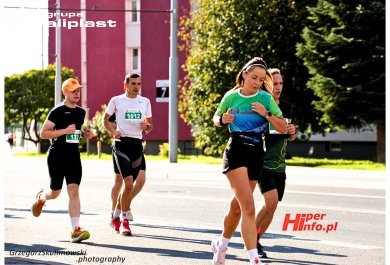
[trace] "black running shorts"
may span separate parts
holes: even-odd
[[[142,165],[142,161],[144,161],[143,154],[142,140],[134,138],[126,137],[121,137],[120,139],[115,141],[112,149],[112,153],[114,158],[115,163],[114,168],[115,173],[121,174],[124,179],[129,176],[133,176],[133,181],[135,181],[138,175]]]
[[[115,174],[120,174],[120,172],[116,162],[114,153],[112,153],[113,165]],[[142,160],[140,168],[140,170],[146,170],[146,163],[144,153],[142,155]]]
[[[50,178],[50,188],[53,190],[61,190],[62,188],[64,177],[67,184],[75,184],[80,185],[81,180],[82,176],[82,167],[80,157],[80,153],[77,151],[67,152],[62,150],[54,149],[50,149],[48,153],[47,160]]]
[[[286,173],[284,172],[279,172],[273,171],[266,169],[264,169],[260,177],[259,182],[259,186],[262,194],[263,194],[271,190],[276,189],[278,194],[278,200],[281,201],[283,197],[285,189],[286,183]]]
[[[246,167],[248,171],[248,175],[250,180],[258,181],[263,167],[263,156],[264,158],[263,144],[262,142],[258,143],[253,143],[244,141],[234,138],[230,138],[223,154],[223,173],[225,174],[230,171],[242,167]]]

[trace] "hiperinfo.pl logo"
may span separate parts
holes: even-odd
[[[285,215],[282,231],[287,231],[287,229],[292,227],[292,231],[322,231],[327,233],[332,231],[336,231],[338,226],[338,222],[329,223],[325,224],[323,223],[325,218],[326,214],[322,213],[298,213],[293,216],[289,213]]]

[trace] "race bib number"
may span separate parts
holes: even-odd
[[[131,121],[137,121],[141,120],[142,115],[140,111],[141,110],[126,110],[125,115],[125,119]]]
[[[76,131],[72,134],[67,134],[66,137],[66,142],[69,143],[79,143],[81,136],[81,131],[79,130],[74,130]]]

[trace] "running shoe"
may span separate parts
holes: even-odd
[[[43,207],[45,203],[39,199],[40,195],[43,193],[43,189],[42,189],[37,193],[35,201],[31,208],[31,213],[32,211],[33,216],[37,217],[40,216]]]
[[[256,258],[250,261],[250,265],[268,265],[266,263],[262,263],[259,258]]]
[[[131,212],[131,211],[130,209],[127,213],[127,216],[129,221],[133,221],[133,216]]]
[[[118,233],[119,233],[119,229],[121,224],[119,216],[118,218],[115,218],[111,219],[110,224],[111,227]]]
[[[267,253],[263,250],[263,246],[258,242],[257,243],[257,247],[258,253],[260,258],[267,258]]]
[[[225,259],[227,248],[223,250],[222,251],[218,245],[218,239],[216,239],[211,242],[212,251],[214,255],[212,264],[215,265],[225,265]]]
[[[88,231],[82,228],[78,227],[76,227],[71,234],[71,242],[74,243],[78,243],[84,240],[86,240],[90,238],[90,235]]]
[[[121,222],[120,229],[120,234],[123,235],[127,236],[131,236],[131,231],[129,225],[129,220],[125,219]]]

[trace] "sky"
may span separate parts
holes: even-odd
[[[48,18],[47,13],[47,9],[6,8],[9,7],[26,7],[47,8],[48,0],[2,0],[2,36],[5,36],[2,38],[2,75],[7,76],[16,73],[21,73],[30,69],[40,69],[47,66],[48,56],[48,28],[47,24]]]

